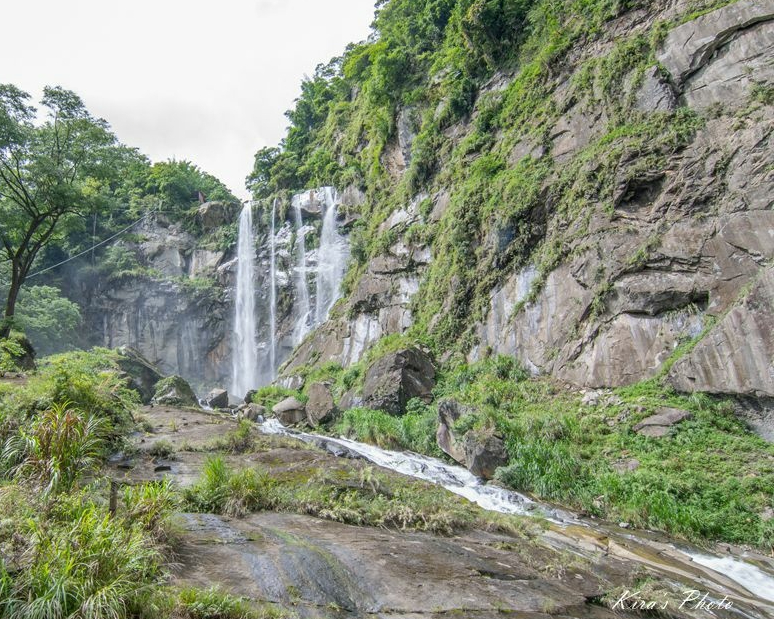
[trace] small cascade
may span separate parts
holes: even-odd
[[[296,231],[296,239],[295,243],[296,251],[295,283],[297,304],[294,308],[295,317],[293,333],[293,344],[299,344],[310,330],[310,296],[307,275],[305,236],[306,231],[303,222],[300,195],[293,198],[292,202]]]
[[[315,325],[319,325],[327,319],[329,311],[340,295],[340,287],[344,276],[348,252],[348,247],[344,238],[339,234],[337,225],[336,192],[332,187],[324,187],[324,205],[325,209],[321,232],[316,279],[316,294]]]
[[[269,323],[269,369],[268,376],[269,382],[275,378],[277,367],[276,353],[277,345],[277,322],[276,318],[277,310],[277,292],[276,269],[276,212],[277,200],[275,199],[272,205],[270,235],[270,268]]]
[[[232,363],[232,376],[231,393],[236,396],[243,396],[258,384],[258,359],[256,339],[255,300],[255,257],[252,212],[251,204],[247,203],[240,214],[237,249],[237,273]]]

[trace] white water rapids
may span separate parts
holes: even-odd
[[[527,515],[531,513],[547,517],[557,522],[570,521],[574,524],[586,525],[582,520],[574,518],[571,514],[542,505],[516,492],[484,483],[463,467],[447,464],[435,458],[412,453],[391,451],[343,438],[336,438],[304,433],[286,428],[277,419],[268,419],[261,426],[263,433],[292,436],[308,442],[339,446],[343,454],[355,454],[377,465],[408,476],[424,480],[439,485],[456,494],[462,496],[486,510],[509,514]],[[719,557],[681,549],[682,553],[692,561],[736,582],[749,592],[762,599],[774,601],[774,577],[753,564],[729,556]]]

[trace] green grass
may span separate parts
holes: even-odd
[[[657,529],[691,540],[722,540],[771,548],[774,544],[774,522],[765,519],[765,509],[774,507],[774,447],[748,431],[733,413],[729,403],[700,394],[689,396],[678,394],[656,379],[613,391],[611,405],[583,406],[578,395],[547,379],[528,379],[503,357],[443,373],[437,392],[445,397],[453,397],[477,410],[457,423],[459,433],[474,427],[493,426],[505,437],[510,458],[509,465],[498,470],[497,479],[519,490],[615,521],[626,521],[635,526]],[[665,406],[686,409],[693,418],[678,425],[667,438],[650,438],[635,433],[633,425]],[[618,461],[636,459],[640,466],[634,471],[619,473],[614,466]]]
[[[291,619],[298,616],[292,612],[273,605],[255,603],[243,598],[230,595],[218,587],[214,586],[207,589],[185,588],[179,591],[175,606],[175,617],[181,619]]]

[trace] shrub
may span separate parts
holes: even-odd
[[[161,584],[162,575],[160,554],[153,540],[141,527],[121,518],[111,518],[105,510],[86,500],[80,494],[56,503],[50,513],[51,519],[46,521],[31,518],[18,522],[16,534],[25,540],[24,559],[21,569],[15,564],[13,576],[9,576],[10,565],[0,558],[0,617],[41,617],[54,618],[81,617],[85,619],[121,618],[138,615]]]
[[[184,498],[188,507],[194,511],[209,513],[224,514],[232,516],[243,516],[249,512],[271,507],[271,481],[267,475],[254,469],[243,469],[235,472],[221,457],[209,457],[206,461],[200,478],[196,484],[184,491]]]
[[[83,473],[96,464],[105,445],[104,436],[105,423],[93,416],[87,416],[72,407],[70,402],[54,404],[34,421],[29,428],[21,428],[17,434],[6,441],[2,454],[2,463],[11,478],[26,478],[43,487],[45,492],[69,491]]]

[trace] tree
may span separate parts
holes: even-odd
[[[71,227],[79,224],[79,218],[93,211],[93,184],[115,175],[115,152],[117,142],[107,123],[90,115],[80,98],[73,92],[57,87],[45,87],[41,103],[48,111],[47,117],[37,124],[37,109],[29,104],[30,95],[12,85],[0,85],[0,246],[0,258],[9,265],[10,277],[7,289],[3,320],[0,324],[0,338],[7,337],[12,325],[19,292],[41,250]]]

